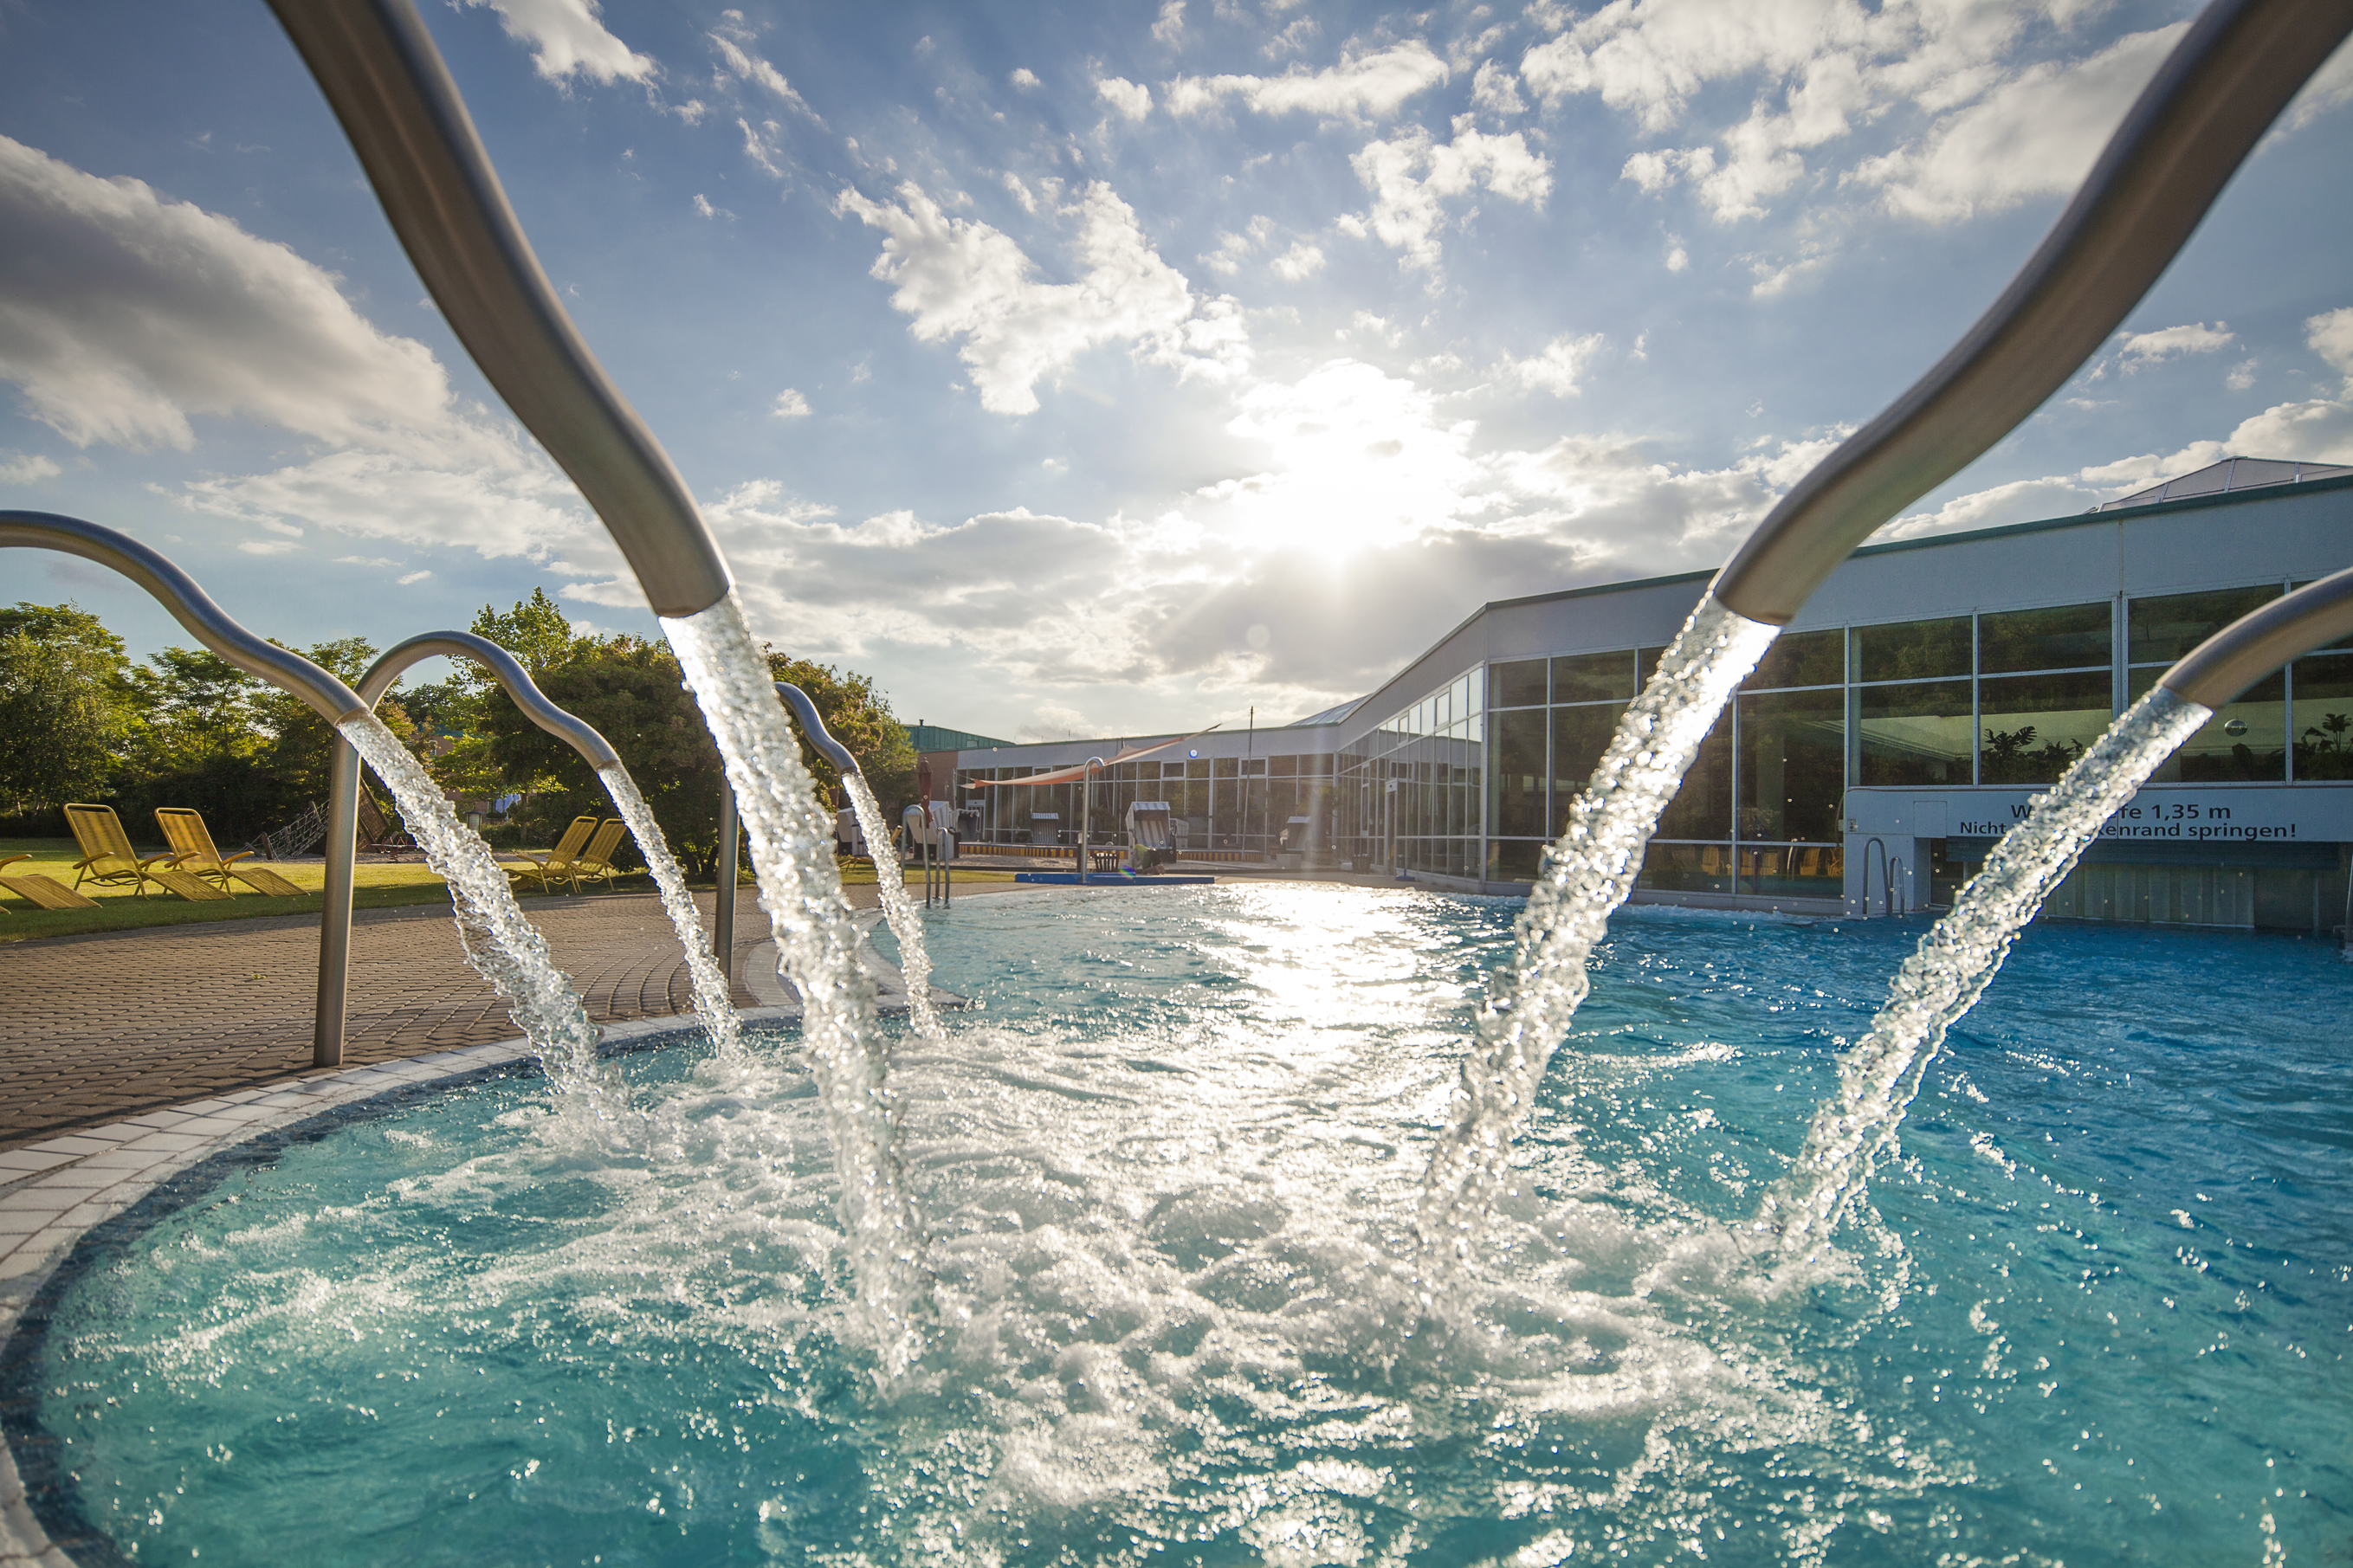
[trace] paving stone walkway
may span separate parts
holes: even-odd
[[[311,1073],[318,942],[318,919],[295,915],[51,939],[0,946],[0,1150]],[[447,908],[416,907],[355,912],[352,948],[344,1066],[354,1067],[516,1036],[517,1031],[492,989],[466,965]],[[650,892],[527,900],[525,906],[598,1023],[691,1014],[691,979],[674,933]],[[733,993],[739,1007],[760,1005],[743,981],[744,957],[770,936],[769,923],[748,888],[739,895]],[[874,907],[875,888],[848,889],[853,906]],[[979,883],[969,893],[1011,889],[1013,883]],[[699,898],[707,927],[713,896]]]

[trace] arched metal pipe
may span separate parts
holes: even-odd
[[[850,751],[832,737],[825,725],[812,699],[801,689],[790,683],[776,682],[776,690],[791,709],[806,738],[846,774],[862,774],[862,771]]]
[[[716,874],[713,951],[723,968],[732,970],[735,918],[733,876],[740,850],[740,817],[732,787],[723,780],[717,853],[713,867]],[[775,689],[793,711],[805,736],[846,774],[863,774],[854,755],[828,733],[812,699],[801,689],[790,683],[775,682]]]
[[[191,577],[160,553],[120,532],[82,520],[38,511],[0,510],[0,547],[42,548],[76,555],[111,568],[138,584],[167,609],[202,646],[234,665],[295,695],[336,726],[369,711],[368,704],[333,675],[302,657],[255,636],[228,616]]]
[[[324,897],[314,1032],[314,1066],[333,1067],[342,1063],[347,1010],[349,942],[352,925],[360,763],[349,742],[338,740],[331,768]],[[434,657],[470,659],[490,672],[531,721],[573,746],[595,771],[619,765],[618,754],[597,731],[549,700],[506,648],[469,632],[442,631],[411,637],[384,653],[360,679],[358,695],[368,713],[407,668]]]
[[[658,616],[681,618],[707,608],[727,594],[732,583],[721,553],[681,479],[653,434],[608,379],[558,300],[518,223],[448,72],[409,0],[270,0],[274,10],[345,130],[394,229],[451,328],[511,409],[573,479],[622,550]]]
[[[1709,591],[1721,605],[1753,621],[1786,626],[1822,581],[1873,531],[1987,450],[2045,401],[2101,344],[2168,265],[2272,121],[2353,27],[2353,0],[2217,0],[2201,14],[2137,100],[2065,212],[2006,290],[1939,363],[1792,488],[1718,574]]]
[[[2233,622],[2202,642],[2167,670],[2157,684],[2210,710],[2219,710],[2258,681],[2301,656],[2353,635],[2353,567],[2299,588]]]

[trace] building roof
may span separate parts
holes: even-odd
[[[2268,459],[2235,456],[2088,510],[2094,512],[2149,506],[2252,489],[2352,474],[2353,467],[2283,459]]]
[[[969,731],[919,721],[905,727],[913,748],[919,753],[994,748],[1012,745],[1016,742],[979,735]]]

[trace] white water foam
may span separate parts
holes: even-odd
[[[1989,852],[1986,863],[1902,966],[1869,1033],[1840,1058],[1841,1090],[1816,1111],[1796,1165],[1762,1204],[1754,1227],[1770,1237],[1784,1268],[1803,1268],[1820,1257],[1841,1219],[1865,1190],[1873,1162],[1891,1143],[1950,1026],[1973,1006],[2000,969],[2014,940],[2111,816],[2184,741],[2212,717],[2211,710],[2158,686],[2125,713]]]
[[[618,765],[597,770],[615,805],[628,825],[657,885],[665,910],[682,945],[691,974],[695,1011],[720,1059],[733,1062],[742,1055],[739,1022],[731,1000],[729,984],[713,953],[679,865],[648,805],[625,767]],[[722,871],[718,898],[732,897],[728,868]]]
[[[507,1001],[512,1018],[532,1044],[554,1088],[559,1107],[603,1117],[613,1114],[623,1098],[596,1058],[597,1036],[566,975],[556,969],[543,935],[524,916],[512,892],[509,879],[481,838],[460,824],[449,802],[424,768],[378,719],[366,714],[343,722],[337,728],[395,795],[405,822],[433,869],[449,887],[462,945],[470,963]]]
[[[844,782],[874,866],[881,905],[898,944],[912,1021],[920,1036],[933,1041],[941,1037],[940,1021],[931,997],[931,965],[919,916],[906,892],[902,870],[891,851],[892,835],[879,803],[860,773],[845,773]]]
[[[1778,634],[1722,606],[1712,596],[1704,600],[1666,652],[1653,678],[1621,719],[1599,768],[1571,809],[1567,828],[1550,850],[1517,923],[1514,973],[1482,1007],[1446,1129],[1429,1165],[1416,1229],[1431,1287],[1464,1266],[1505,1183],[1512,1140],[1529,1116],[1536,1086],[1589,987],[1587,959],[1641,871],[1648,841],[1709,730],[1737,687]]]
[[[751,847],[762,906],[770,918],[787,974],[804,1000],[803,1037],[832,1137],[861,1311],[887,1380],[902,1377],[922,1350],[931,1295],[917,1219],[894,1147],[899,1116],[875,1012],[873,986],[857,957],[858,942],[832,854],[833,819],[820,806],[769,668],[733,594],[691,616],[664,619],[662,625],[721,751]]]

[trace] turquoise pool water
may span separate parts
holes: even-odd
[[[2035,928],[1936,1068],[1827,1277],[1778,1296],[1746,1281],[1728,1235],[1780,1173],[1920,925],[1798,926],[1630,911],[1617,919],[1576,1034],[1556,1061],[1484,1272],[1419,1310],[1403,1239],[1478,990],[1504,954],[1512,905],[1355,889],[1223,888],[972,898],[930,923],[941,983],[976,997],[943,1047],[901,1043],[906,1154],[941,1282],[936,1347],[908,1387],[879,1389],[848,1310],[825,1130],[786,1034],[746,1075],[719,1076],[693,1045],[626,1058],[635,1110],[604,1128],[559,1121],[531,1076],[491,1079],[215,1163],[83,1247],[47,1314],[11,1346],[9,1430],[58,1538],[94,1530],[82,1561],[373,1563],[2179,1563],[2343,1562],[2353,1531],[2353,1108],[2347,1019],[2353,969],[2312,942],[2085,928]]]

